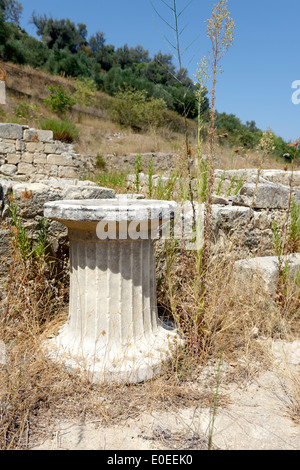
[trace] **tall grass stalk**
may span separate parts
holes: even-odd
[[[223,288],[220,293],[218,302],[214,311],[214,315],[218,315],[224,301],[225,295],[228,290],[229,285],[232,277],[234,265],[239,258],[240,251],[242,246],[247,228],[249,224],[253,207],[254,206],[259,182],[264,160],[265,160],[268,154],[273,150],[274,146],[274,134],[269,130],[264,133],[258,145],[258,149],[261,153],[261,157],[260,164],[258,170],[256,181],[251,203],[250,204],[245,223],[237,244],[234,254],[230,262],[230,267]]]
[[[233,33],[235,26],[234,22],[229,13],[227,4],[227,0],[220,0],[213,9],[211,18],[207,22],[207,35],[210,40],[212,50],[210,58],[210,63],[212,71],[211,104],[210,118],[209,147],[209,165],[207,189],[207,198],[204,235],[203,258],[202,263],[203,269],[207,267],[210,248],[210,230],[212,214],[212,193],[214,178],[214,168],[213,161],[215,149],[215,111],[216,91],[217,75],[222,72],[220,65],[223,58],[233,43]]]
[[[152,154],[149,161],[148,170],[148,188],[149,198],[152,198],[153,192],[153,156]]]
[[[203,57],[197,71],[195,76],[197,80],[195,84],[197,88],[196,93],[196,97],[198,105],[198,116],[197,120],[198,124],[197,129],[197,162],[198,170],[197,174],[198,182],[197,180],[198,194],[198,202],[205,202],[207,194],[208,166],[207,161],[202,158],[202,145],[203,143],[202,132],[204,125],[204,119],[201,112],[202,108],[203,101],[205,96],[207,83],[209,79],[207,62],[205,57]]]
[[[140,190],[140,174],[142,167],[142,158],[141,154],[137,155],[136,157],[134,170],[135,176],[135,187],[137,192],[141,191]]]
[[[216,417],[219,405],[219,395],[220,381],[222,365],[222,359],[223,353],[222,353],[219,360],[216,378],[216,388],[215,392],[213,396],[213,405],[212,416],[209,433],[208,444],[208,450],[212,450],[213,442],[213,437],[215,422]]]
[[[183,87],[183,84],[181,80],[180,73],[183,69],[183,56],[190,47],[194,40],[182,51],[181,37],[185,29],[185,27],[181,29],[180,24],[181,17],[192,2],[192,0],[188,1],[180,11],[176,0],[172,0],[169,2],[165,0],[160,0],[163,5],[171,12],[174,21],[171,23],[164,18],[152,4],[154,9],[157,14],[170,29],[175,40],[171,41],[165,36],[163,36],[167,43],[173,55],[177,61],[179,69],[179,74],[172,74],[173,78]],[[190,150],[188,134],[188,124],[187,122],[189,110],[186,98],[188,89],[185,88],[181,104],[182,108],[182,113],[184,121],[184,140],[185,142],[184,159],[187,169],[188,176],[189,196],[192,206],[194,224],[195,222],[196,214],[192,184],[192,176],[191,172],[192,162],[190,156]]]

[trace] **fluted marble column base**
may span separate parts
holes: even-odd
[[[163,363],[170,355],[175,344],[180,342],[177,331],[168,329],[159,322],[157,310],[155,264],[155,254],[152,237],[156,236],[157,230],[162,224],[171,221],[177,204],[166,201],[126,201],[117,200],[65,201],[50,202],[45,205],[45,216],[63,223],[68,227],[70,243],[70,287],[69,318],[57,337],[51,340],[49,346],[51,356],[55,359],[62,359],[64,364],[71,369],[80,368],[86,372],[91,380],[97,382],[141,382],[152,378],[161,372]]]
[[[63,358],[65,364],[72,369],[80,368],[88,373],[89,378],[94,381],[119,382],[141,382],[152,378],[161,372],[162,363],[169,357],[172,347],[178,338],[177,333],[165,327],[158,318],[157,309],[154,247],[151,240],[113,240],[99,241],[94,232],[69,229],[71,270],[69,318],[57,337],[51,341],[52,355]]]

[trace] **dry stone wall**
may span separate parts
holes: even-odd
[[[35,129],[11,123],[0,123],[0,176],[13,177],[18,180],[36,182],[45,177],[77,179],[94,172],[97,165],[97,157],[92,155],[81,155],[76,153],[74,145],[53,140],[53,131]],[[146,153],[141,155],[143,172],[148,170],[151,157],[153,158],[153,170],[159,172],[164,172],[168,174],[178,168],[179,156],[171,153]],[[106,170],[111,171],[121,169],[125,171],[134,171],[137,154],[121,155],[109,154],[102,157]]]
[[[176,171],[182,162],[179,155],[174,153],[156,152],[150,153],[140,153],[141,161],[141,171],[146,172],[148,171],[151,158],[152,156],[153,171],[168,174],[173,173],[171,172]],[[108,154],[102,156],[102,159],[105,165],[105,169],[109,171],[116,170],[121,168],[124,172],[130,172],[134,171],[136,161],[137,153],[124,155]]]
[[[258,169],[251,169],[247,170],[215,170],[215,176],[213,202],[212,239],[216,250],[222,250],[225,255],[241,243],[240,258],[251,256],[270,256],[274,254],[274,237],[273,226],[274,220],[279,230],[283,231],[290,222],[287,212],[291,197],[300,205],[300,171],[264,170],[258,175]],[[170,180],[168,176],[153,175],[153,187],[160,185],[167,186]],[[149,180],[148,175],[141,173],[139,177],[139,184],[146,193]],[[127,178],[128,184],[135,188],[136,176],[131,174]],[[196,193],[198,180],[194,179],[191,184]]]
[[[53,132],[48,130],[42,130],[34,129],[16,124],[6,124],[0,123],[0,175],[13,178],[20,181],[38,181],[46,176],[50,177],[74,179],[82,177],[87,170],[88,159],[84,160],[80,155],[76,153],[73,145],[53,140]]]

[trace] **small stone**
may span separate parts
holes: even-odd
[[[212,204],[226,205],[230,204],[229,203],[228,199],[225,198],[217,195],[213,195],[212,198]]]
[[[6,347],[4,342],[2,341],[0,341],[0,365],[6,365]]]

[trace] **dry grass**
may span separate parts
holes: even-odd
[[[158,132],[153,130],[145,134],[141,134],[135,133],[129,129],[121,128],[108,119],[100,119],[88,117],[82,117],[78,126],[80,130],[80,140],[77,146],[79,153],[97,155],[97,154],[104,155],[109,154],[122,155],[154,152],[173,152],[178,151],[182,138],[181,136],[173,134],[169,138],[164,137]]]
[[[6,295],[1,306],[1,316],[0,341],[6,345],[6,363],[0,367],[0,449],[26,449],[36,441],[51,434],[51,427],[57,419],[87,418],[107,426],[122,422],[129,418],[134,418],[146,411],[157,409],[165,410],[179,406],[190,406],[195,402],[209,405],[211,398],[207,392],[203,394],[189,386],[185,380],[181,380],[167,368],[165,373],[156,380],[142,384],[114,386],[110,385],[94,385],[90,383],[84,373],[71,373],[48,358],[44,344],[46,339],[56,333],[67,317],[67,284],[64,271],[63,276],[52,267],[48,272],[46,266],[28,263],[24,265],[17,252],[13,252],[10,273],[5,290]]]
[[[262,353],[260,345],[254,340],[258,336],[286,339],[294,338],[299,332],[299,309],[300,287],[293,284],[286,287],[285,296],[280,299],[280,303],[274,302],[262,292],[259,276],[245,290],[236,276],[232,277],[226,291],[226,285],[234,257],[234,250],[230,256],[224,257],[222,251],[211,259],[205,281],[205,290],[203,294],[202,280],[198,272],[199,261],[194,253],[186,252],[181,253],[180,248],[174,257],[174,250],[170,254],[171,261],[166,258],[166,263],[172,263],[166,269],[167,274],[163,275],[160,279],[158,290],[161,311],[178,319],[183,330],[188,333],[187,337],[190,350],[198,351],[204,360],[211,355],[217,357],[223,350],[225,359],[236,361],[242,354],[244,359],[257,357],[261,361]],[[225,294],[220,305],[220,294],[225,288]]]
[[[287,404],[288,411],[291,418],[296,424],[300,425],[300,369],[298,365],[298,369],[291,375],[290,380],[290,387],[289,391],[287,395],[289,399],[289,401]]]

